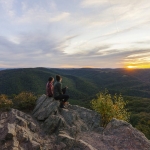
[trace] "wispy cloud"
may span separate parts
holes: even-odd
[[[13,17],[15,15],[15,11],[13,9],[14,0],[10,0],[4,1],[5,0],[0,0],[0,2],[2,10],[4,10],[3,13],[5,12],[6,14],[7,15],[11,17]],[[0,14],[3,15],[5,14]]]
[[[150,54],[149,49],[145,50],[141,50],[135,51],[136,52],[129,54],[124,60],[124,64],[125,62],[126,66],[132,66],[136,68],[140,67],[143,68],[149,68],[150,66]]]
[[[102,1],[96,0],[91,1],[89,0],[84,0],[81,2],[81,6],[86,6],[93,9],[93,6],[99,8],[100,13],[98,13],[98,11],[94,11],[97,12],[96,16],[93,17],[98,19],[101,24],[106,25],[111,25],[115,24],[115,26],[119,29],[127,28],[127,25],[126,28],[124,25],[124,24],[128,25],[128,27],[133,26],[134,26],[137,24],[139,24],[145,20],[150,20],[147,18],[149,18],[148,16],[150,4],[145,0],[141,1],[139,0],[135,1],[125,0],[127,1],[113,0],[100,0]],[[94,19],[91,23],[91,24],[98,23],[95,18],[95,22]],[[103,24],[104,23],[106,24]]]
[[[3,10],[4,11],[0,14],[4,14],[4,13],[9,16],[12,22],[17,23],[23,23],[21,24],[28,23],[32,23],[30,24],[37,22],[57,22],[61,21],[69,17],[70,15],[70,13],[66,11],[60,11],[58,10],[56,4],[55,5],[54,1],[49,1],[45,0],[44,2],[40,4],[36,1],[33,1],[32,3],[28,1],[18,2],[15,0],[7,0],[9,1],[0,0],[1,7]],[[19,7],[16,7],[17,6]]]
[[[95,6],[104,5],[105,3],[109,3],[108,2],[107,0],[91,0],[93,1],[89,0],[84,0],[81,2],[81,6],[84,7],[91,7]]]
[[[135,59],[133,58],[137,58],[146,57],[144,56],[149,57],[150,56],[150,52],[145,52],[145,54],[142,50],[142,52],[134,54],[128,56],[127,58],[131,59],[129,58],[131,58]]]
[[[68,12],[54,12],[56,13],[47,12],[46,10],[40,9],[37,7],[38,8],[31,9],[26,12],[21,16],[17,18],[16,18],[15,22],[22,23],[36,23],[34,22],[38,23],[36,22],[45,23],[58,22],[63,20],[69,17],[70,15],[70,13]]]
[[[11,56],[13,56],[8,58],[12,60],[14,58],[15,60],[15,56],[19,55],[27,58],[32,60],[33,57],[36,58],[34,57],[38,58],[42,56],[43,60],[44,58],[48,58],[51,59],[59,57],[63,57],[67,54],[64,53],[64,49],[69,46],[70,41],[77,37],[78,35],[67,36],[63,38],[54,38],[53,35],[50,35],[42,33],[29,33],[27,34],[22,34],[15,38],[19,39],[19,42],[13,41],[12,39],[10,40],[5,37],[1,37],[0,40],[0,49],[2,49],[5,51],[0,51],[1,57],[2,55],[4,60],[8,55],[6,54],[11,54]],[[21,56],[20,59],[22,59]]]

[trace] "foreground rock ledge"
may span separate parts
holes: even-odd
[[[105,129],[99,127],[100,119],[100,115],[93,111],[85,108],[74,105],[69,105],[67,109],[59,109],[59,101],[56,101],[51,98],[47,98],[44,94],[36,101],[36,106],[34,110],[32,115],[29,115],[17,110],[13,109],[8,112],[4,112],[0,114],[0,150],[150,150],[150,141],[145,137],[143,133],[134,128],[128,123],[120,120],[114,119],[109,123]]]

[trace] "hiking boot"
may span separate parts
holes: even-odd
[[[65,105],[61,106],[59,107],[61,108],[68,109],[64,106]]]

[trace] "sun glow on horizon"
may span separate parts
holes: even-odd
[[[138,52],[133,54],[129,54],[129,56],[127,56],[124,60],[124,62],[125,68],[132,69],[150,69],[150,54],[149,50],[145,50],[144,52],[144,49],[142,54],[142,52]]]
[[[127,66],[127,68],[132,69],[137,68],[137,66]]]
[[[126,68],[131,69],[149,69],[150,68],[150,64],[139,64],[137,65],[127,65]]]

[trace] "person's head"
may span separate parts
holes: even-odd
[[[62,80],[62,77],[60,75],[56,75],[56,79],[58,82]]]
[[[54,78],[53,77],[49,77],[48,81],[51,82],[55,81],[54,80]]]

